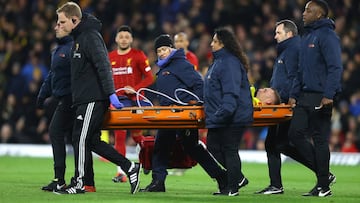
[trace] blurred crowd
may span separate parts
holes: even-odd
[[[91,13],[103,22],[102,34],[109,51],[115,48],[114,38],[118,27],[124,24],[130,25],[134,33],[133,47],[143,50],[147,54],[155,75],[157,68],[154,63],[156,59],[156,54],[153,47],[153,41],[159,34],[166,33],[172,36],[181,31],[186,32],[191,40],[189,49],[195,53],[199,59],[199,71],[204,74],[212,59],[210,44],[214,28],[221,26],[231,26],[251,61],[251,69],[248,74],[251,84],[258,88],[268,86],[276,53],[276,42],[273,37],[276,22],[283,19],[290,19],[297,23],[301,34],[302,28],[302,13],[307,0],[131,0],[82,0],[76,1],[84,11]],[[54,30],[56,19],[56,9],[66,1],[60,0],[0,0],[0,130],[1,138],[0,143],[49,143],[48,124],[56,103],[53,99],[48,99],[46,110],[36,109],[35,104],[38,91],[50,68],[51,51],[56,44]],[[343,91],[336,101],[333,116],[332,132],[330,136],[331,151],[356,152],[360,149],[360,20],[360,2],[355,0],[328,0],[331,11],[330,17],[335,21],[337,33],[342,43],[342,58],[344,70],[343,77]],[[241,149],[264,149],[263,142],[266,135],[266,127],[249,128],[241,144]]]

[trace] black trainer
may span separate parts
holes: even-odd
[[[222,191],[213,193],[213,195],[218,196],[238,196],[239,194],[239,192],[237,191],[228,190],[224,190]]]
[[[328,178],[329,182],[329,186],[331,186],[336,183],[336,176],[334,174],[330,173]]]
[[[68,188],[64,190],[52,191],[56,194],[84,194],[85,192],[84,186],[83,188],[71,187],[69,188]]]
[[[332,194],[331,190],[329,189],[331,188],[326,188],[328,189],[321,189],[318,194],[319,197],[325,197],[333,195]]]
[[[238,185],[238,189],[239,189],[246,186],[249,182],[247,178],[245,177],[243,177],[239,183]]]
[[[139,192],[163,192],[167,191],[165,189],[165,185],[164,181],[156,180],[153,179],[151,183],[149,185],[144,188],[139,190]]]
[[[131,186],[131,194],[135,194],[138,190],[140,181],[140,174],[141,164],[133,162],[131,167],[130,168],[128,173],[127,174],[129,181],[129,182]]]
[[[319,192],[321,189],[322,188],[316,185],[315,187],[308,192],[303,194],[302,196],[318,196],[319,194]]]
[[[59,181],[58,179],[53,179],[52,182],[51,182],[47,185],[42,187],[41,189],[45,191],[50,191],[61,190],[65,188],[66,186],[64,179],[63,181]]]
[[[279,187],[271,186],[271,185],[269,186],[264,189],[260,191],[255,192],[255,194],[283,194],[284,192],[283,187],[277,188]]]
[[[85,188],[84,186],[80,186],[81,184],[78,185],[78,183],[76,179],[76,177],[72,177],[69,185],[60,190],[54,190],[53,192],[56,194],[84,194],[85,192]]]

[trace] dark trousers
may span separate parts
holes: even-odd
[[[291,124],[289,132],[289,137],[291,141],[308,163],[315,166],[318,184],[320,187],[327,188],[329,185],[328,180],[330,155],[328,142],[331,129],[331,123],[332,107],[323,107],[317,110],[314,108],[319,105],[323,96],[319,93],[302,93],[297,102],[297,104],[294,110]],[[312,138],[311,142],[308,137]]]
[[[74,148],[76,167],[76,175],[78,183],[77,187],[79,188],[83,187],[83,180],[85,173],[85,168],[92,166],[92,156],[91,151],[92,151],[105,158],[115,164],[121,167],[127,172],[131,165],[130,161],[122,155],[117,152],[114,148],[100,139],[101,133],[101,129],[105,114],[109,106],[109,102],[105,101],[100,102],[91,102],[86,104],[82,104],[77,106],[75,118],[74,128],[73,130]]]
[[[71,107],[72,105],[72,99],[71,95],[67,95],[57,99],[58,103],[51,121],[49,127],[49,133],[53,152],[54,168],[55,177],[61,181],[66,180],[64,180],[66,165],[66,140],[71,141],[74,117],[75,115],[75,109]],[[94,179],[93,170],[92,166],[86,169],[86,173],[85,184],[88,185],[94,185]]]
[[[241,162],[240,157],[238,152],[240,143],[245,129],[238,127],[236,128],[232,127],[227,128],[212,128],[208,129],[207,142],[207,146],[209,151],[222,166],[226,168],[227,172],[227,176],[228,188],[225,189],[234,191],[238,191],[238,183],[244,176],[241,170]]]
[[[268,166],[270,181],[270,185],[280,188],[282,187],[281,168],[281,159],[280,152],[287,156],[295,160],[304,165],[316,173],[316,169],[315,166],[308,162],[306,160],[290,142],[288,138],[288,132],[290,125],[290,121],[282,123],[273,126],[269,126],[267,136],[265,140],[265,147],[267,155],[268,162]]]
[[[152,172],[153,179],[156,180],[165,181],[167,174],[167,169],[171,152],[174,145],[178,136],[181,140],[184,151],[200,164],[201,167],[207,172],[210,177],[215,178],[220,176],[224,172],[217,162],[210,154],[202,145],[198,143],[198,129],[186,129],[182,130],[170,129],[159,129],[155,139],[153,155],[152,166],[153,171]]]

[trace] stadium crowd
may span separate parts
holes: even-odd
[[[276,53],[276,42],[274,38],[274,31],[276,22],[285,18],[290,19],[297,23],[301,34],[303,8],[307,1],[301,0],[138,0],[131,1],[124,0],[81,0],[77,2],[85,12],[90,12],[103,22],[102,34],[109,51],[115,49],[114,38],[117,30],[121,25],[128,24],[133,30],[134,40],[133,47],[143,50],[149,59],[154,75],[158,70],[155,64],[156,54],[153,49],[154,38],[163,32],[172,36],[181,31],[186,32],[191,40],[189,49],[195,53],[199,59],[199,71],[204,75],[212,59],[210,44],[212,35],[215,28],[221,26],[232,26],[251,63],[251,69],[248,74],[251,84],[258,88],[268,86]],[[36,109],[36,98],[43,80],[49,72],[51,51],[56,44],[54,29],[56,21],[56,15],[55,10],[66,1],[60,0],[0,0],[0,131],[0,143],[49,143],[48,126],[56,101],[48,100],[46,110]],[[340,38],[342,44],[343,80],[343,91],[336,102],[333,114],[332,130],[329,143],[331,151],[352,152],[360,152],[360,19],[355,16],[360,16],[360,2],[355,0],[327,0],[333,13],[329,14],[336,24],[336,31]],[[263,142],[265,138],[267,128],[248,128],[241,144],[241,149],[264,149]]]

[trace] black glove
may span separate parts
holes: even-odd
[[[43,109],[44,108],[45,98],[38,97],[36,103],[36,107],[40,109]]]

